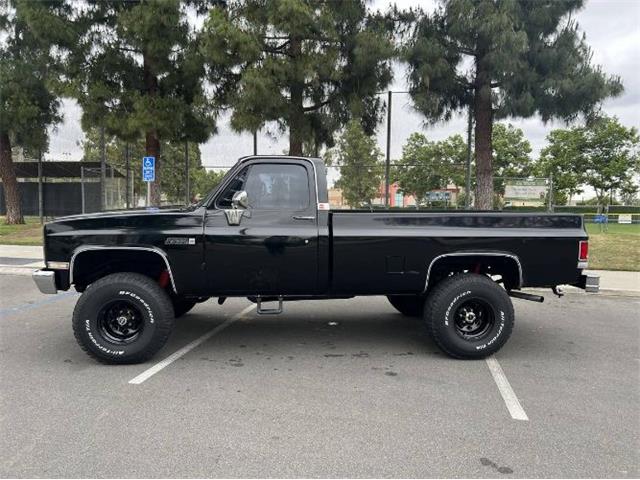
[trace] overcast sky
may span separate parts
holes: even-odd
[[[617,116],[625,125],[640,127],[640,0],[590,0],[576,18],[587,37],[587,41],[593,50],[593,61],[603,66],[605,73],[620,75],[626,88],[622,96],[604,102],[603,109],[607,114]],[[455,133],[465,134],[466,120],[462,116],[434,126],[425,127],[420,116],[412,110],[407,94],[398,94],[393,97],[392,120],[392,137],[391,148],[392,158],[398,158],[403,144],[412,132],[423,131],[430,139],[441,139]],[[246,134],[240,135],[231,131],[228,125],[228,116],[223,116],[218,124],[219,133],[201,147],[204,166],[233,165],[238,157],[252,153],[252,137]],[[79,160],[82,156],[82,149],[76,144],[84,137],[79,123],[80,110],[75,102],[65,99],[63,106],[64,122],[52,133],[50,149],[45,158],[60,160]],[[564,126],[560,122],[543,124],[538,117],[526,119],[509,119],[511,123],[521,128],[531,143],[535,154],[545,145],[545,137],[551,129]],[[283,154],[287,148],[287,137],[275,139],[267,132],[261,132],[258,138],[258,152],[262,154]],[[401,68],[397,68],[391,90],[406,91],[405,78]],[[386,147],[386,130],[384,122],[378,130],[378,143],[383,152]],[[414,6],[422,2],[413,0],[396,1],[400,7]],[[378,0],[373,3],[373,8],[384,6],[387,2]],[[434,2],[429,2],[428,8],[433,8]]]

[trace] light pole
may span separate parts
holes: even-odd
[[[388,91],[387,112],[387,131],[386,154],[385,177],[385,205],[387,209],[390,207],[390,200],[389,196],[390,184],[390,158],[391,136],[391,124],[392,102],[392,91]]]
[[[468,108],[467,142],[466,174],[465,191],[465,209],[470,209],[471,205],[471,153],[472,131],[473,120],[472,117],[472,109],[471,104]]]

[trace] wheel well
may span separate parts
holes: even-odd
[[[159,280],[163,272],[168,270],[168,265],[160,253],[152,250],[122,249],[97,249],[82,251],[74,256],[71,267],[71,277],[76,289],[81,292],[90,284],[107,275],[120,272],[129,272],[142,274],[155,280]],[[168,281],[170,287],[173,281]]]
[[[508,254],[453,254],[440,256],[433,260],[428,270],[426,284],[426,289],[430,289],[441,280],[453,274],[466,272],[470,272],[500,277],[500,282],[504,284],[505,288],[509,290],[520,287],[522,282],[522,276],[521,265],[516,257]]]

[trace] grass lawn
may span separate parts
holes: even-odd
[[[42,231],[43,229],[38,217],[25,217],[26,224],[22,225],[6,225],[3,218],[0,217],[0,244],[21,245],[42,245]]]
[[[610,224],[607,232],[600,233],[600,225],[592,224],[587,224],[587,229],[590,238],[589,267],[593,269],[612,270],[625,270],[640,271],[640,225]],[[0,244],[27,245],[42,245],[42,228],[37,217],[25,217],[26,225],[5,225],[0,218]]]
[[[596,224],[587,224],[587,229],[589,236],[589,267],[592,269],[617,270],[640,271],[640,224],[626,225],[628,224],[608,224],[608,232],[600,232],[600,226]]]

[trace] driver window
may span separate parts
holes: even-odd
[[[217,209],[232,209],[232,197],[237,192],[243,190],[247,192],[250,208],[256,210],[306,210],[310,204],[310,191],[307,172],[305,168],[299,165],[287,164],[256,164],[246,167],[240,171],[226,187],[216,202]]]
[[[304,210],[309,207],[310,193],[306,169],[300,165],[288,164],[256,164],[251,169],[247,177],[245,187],[251,208],[255,210]]]

